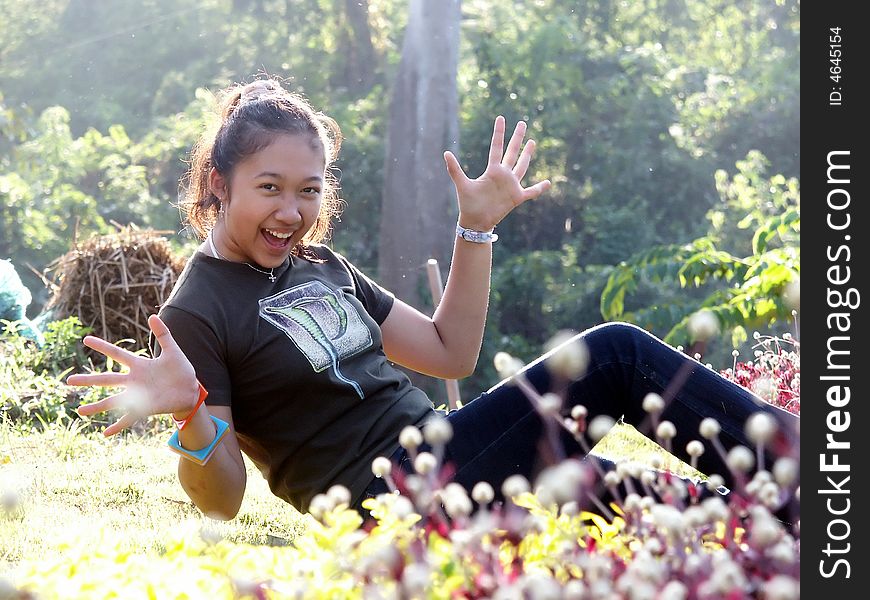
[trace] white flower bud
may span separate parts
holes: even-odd
[[[611,417],[607,415],[599,415],[592,420],[589,425],[588,432],[589,437],[595,442],[597,442],[609,432],[615,424],[615,420]]]
[[[547,368],[553,373],[562,378],[570,380],[577,380],[585,374],[589,361],[589,351],[582,339],[576,337],[576,332],[563,331],[556,334],[545,346],[548,353],[545,358]]]
[[[707,512],[701,506],[694,505],[687,508],[683,514],[686,525],[691,528],[698,528],[707,523]]]
[[[695,458],[699,457],[704,454],[705,449],[703,443],[697,440],[693,440],[688,443],[686,447],[686,451],[688,455]]]
[[[423,430],[423,436],[426,442],[433,447],[445,444],[452,438],[453,432],[452,426],[447,419],[439,417],[431,420],[426,424]]]
[[[507,498],[513,498],[529,491],[530,487],[528,480],[523,476],[518,474],[509,477],[505,480],[502,486],[502,493]]]
[[[414,460],[414,470],[421,475],[427,475],[436,469],[437,465],[437,459],[433,454],[426,452],[420,452]]]
[[[309,505],[309,512],[314,518],[319,520],[323,518],[324,514],[332,510],[334,507],[333,501],[325,494],[316,494],[312,499]]]
[[[769,442],[777,432],[777,425],[775,419],[769,414],[762,412],[757,412],[750,416],[746,423],[745,429],[747,437],[756,444],[763,445]]]
[[[717,437],[721,430],[719,423],[713,418],[708,417],[702,420],[699,427],[699,434],[706,439],[712,439]]]
[[[657,479],[657,474],[653,471],[647,470],[642,472],[640,478],[642,483],[650,486],[654,484]]]
[[[349,506],[351,502],[351,495],[349,490],[345,487],[341,485],[332,485],[327,492],[327,496],[333,503],[336,506],[343,504]]]
[[[402,572],[402,585],[408,597],[423,597],[430,585],[430,571],[429,567],[422,563],[414,562],[405,567]]]
[[[780,490],[778,485],[773,482],[769,482],[763,484],[760,488],[757,496],[764,506],[772,508],[779,505],[780,497]]]
[[[412,425],[409,425],[402,429],[399,436],[399,442],[402,447],[407,450],[414,450],[422,444],[423,440],[422,434],[418,428]]]
[[[391,472],[392,465],[389,459],[381,456],[374,459],[372,463],[372,472],[376,477],[381,478],[388,476]]]
[[[744,446],[739,445],[734,447],[728,452],[727,459],[727,464],[731,470],[742,473],[746,473],[754,467],[755,459],[753,452]]]
[[[450,517],[455,518],[467,516],[472,512],[473,507],[465,489],[459,483],[451,483],[446,486],[442,493],[442,500],[444,504],[445,510]]]
[[[800,597],[800,585],[798,581],[786,575],[775,575],[763,584],[762,589],[763,597],[767,600],[798,600]]]
[[[635,493],[631,493],[626,496],[624,503],[624,509],[628,512],[632,512],[641,508],[641,497]]]
[[[646,511],[650,511],[651,509],[656,503],[655,499],[649,496],[643,496],[640,501],[640,506],[642,510]]]
[[[659,439],[664,440],[671,440],[676,436],[677,432],[675,425],[669,421],[662,421],[658,426],[656,430],[656,434]]]
[[[563,600],[585,600],[589,598],[586,587],[583,581],[578,579],[572,579],[566,583],[563,589]]]
[[[750,543],[757,548],[766,548],[774,544],[781,538],[784,533],[783,529],[773,517],[772,518],[769,514],[765,517],[754,515],[752,519],[749,538]]]
[[[764,554],[771,560],[781,564],[790,566],[797,564],[797,555],[793,543],[787,541],[792,538],[785,537],[765,550]]]
[[[651,514],[654,522],[658,528],[666,530],[670,536],[675,537],[682,533],[685,528],[684,518],[681,512],[673,506],[666,504],[657,504],[651,508]]]
[[[642,402],[642,409],[648,413],[656,414],[661,412],[664,408],[664,399],[658,393],[647,393]]]
[[[523,583],[522,587],[527,597],[531,600],[562,600],[562,592],[560,584],[554,578],[542,573],[533,573],[528,575]]]
[[[571,417],[576,420],[580,420],[585,418],[588,414],[588,411],[585,406],[581,405],[575,405],[571,411]]]
[[[604,477],[604,482],[606,486],[613,487],[618,486],[622,479],[619,474],[615,471],[608,471]]]
[[[781,457],[773,464],[773,476],[777,483],[784,488],[791,486],[796,480],[799,473],[799,464],[794,458],[788,457]]]
[[[724,486],[724,479],[721,475],[717,474],[711,474],[706,481],[707,488],[711,491],[717,491],[720,487]]]
[[[476,483],[472,490],[472,497],[474,501],[481,505],[486,505],[493,501],[494,497],[494,491],[491,485],[486,482],[483,481]]]
[[[708,522],[714,522],[719,521],[724,522],[728,520],[730,513],[728,507],[722,499],[718,497],[711,497],[706,499],[701,503],[701,507],[706,511]]]
[[[414,513],[414,507],[412,502],[405,496],[397,495],[399,496],[394,496],[394,501],[390,512],[398,519],[403,519]]]
[[[776,393],[776,387],[772,379],[765,377],[759,377],[751,382],[751,390],[759,397],[766,400],[770,399]]]
[[[506,352],[501,351],[501,352],[496,353],[493,360],[496,371],[502,379],[506,379],[512,377],[522,370],[524,365],[520,360],[512,356]]]
[[[549,496],[554,502],[560,505],[578,499],[585,476],[584,466],[577,459],[566,459],[561,462],[542,471],[537,480],[538,491]]]
[[[689,592],[685,585],[678,581],[669,581],[662,589],[656,597],[656,600],[687,600]]]
[[[688,331],[693,341],[706,341],[718,334],[719,330],[719,323],[717,318],[710,310],[701,310],[694,313],[689,319],[687,326]]]
[[[645,540],[644,545],[644,549],[648,551],[651,555],[657,556],[661,554],[664,549],[662,542],[658,538],[650,537]]]
[[[662,456],[658,455],[651,455],[648,459],[649,463],[652,468],[657,470],[661,470],[664,463]]]
[[[422,492],[426,485],[424,479],[418,475],[413,473],[406,475],[404,484],[406,488],[413,497]]]
[[[556,416],[559,415],[562,405],[562,398],[557,394],[551,393],[547,393],[541,396],[539,404],[539,409],[543,414]]]

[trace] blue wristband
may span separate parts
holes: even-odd
[[[210,417],[216,426],[216,433],[214,438],[209,445],[199,450],[194,451],[183,448],[180,444],[178,437],[178,430],[175,431],[167,442],[170,449],[187,459],[200,465],[204,465],[211,457],[220,442],[228,431],[230,427],[228,423],[210,414]]]

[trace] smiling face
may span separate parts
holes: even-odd
[[[278,134],[269,145],[238,163],[228,178],[213,170],[210,175],[211,192],[222,201],[224,213],[215,225],[212,236],[218,251],[229,260],[255,263],[266,268],[278,267],[283,262],[315,223],[319,214],[326,176],[324,152],[318,140],[308,135]]]

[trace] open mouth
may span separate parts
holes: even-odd
[[[268,229],[261,229],[261,233],[268,246],[275,249],[285,249],[289,244],[292,236],[292,232],[285,233]]]

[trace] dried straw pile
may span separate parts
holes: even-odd
[[[162,231],[142,230],[129,226],[121,229],[116,233],[92,238],[83,243],[77,243],[71,251],[55,260],[45,271],[53,276],[47,280],[53,293],[45,309],[52,311],[54,320],[76,315],[84,325],[91,327],[94,334],[113,342],[125,339],[135,340],[134,349],[147,347],[149,331],[146,317],[156,312],[169,295],[184,265],[185,259],[174,254]]]

